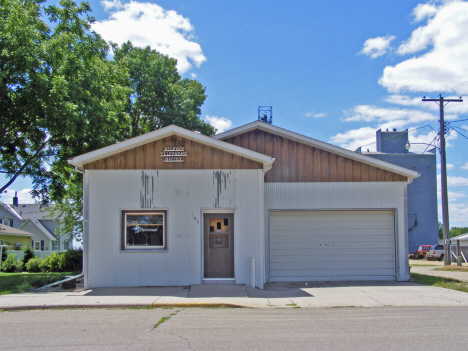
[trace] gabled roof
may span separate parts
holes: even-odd
[[[419,177],[419,173],[390,163],[376,159],[339,147],[296,133],[261,121],[257,121],[250,123],[214,136],[215,139],[221,140],[245,133],[251,131],[258,129],[290,139],[337,155],[389,171],[406,177],[412,179]]]
[[[56,218],[52,217],[49,217],[43,218],[49,214],[49,212],[48,207],[41,206],[41,204],[18,204],[20,205],[16,206],[11,205],[11,208],[15,210],[16,212],[20,214],[20,215],[23,220],[32,219],[49,220],[53,220]]]
[[[244,157],[263,164],[264,171],[270,169],[274,159],[268,156],[240,147],[194,132],[185,129],[174,125],[171,125],[146,134],[118,143],[75,157],[68,160],[69,163],[76,167],[82,167],[86,164],[103,158],[108,157],[139,146],[161,139],[175,135],[213,147],[239,156]]]
[[[4,208],[7,212],[9,212],[11,215],[19,220],[22,220],[21,216],[19,216],[15,210],[6,203],[2,202],[0,202],[0,207]]]
[[[24,227],[29,223],[31,223],[37,227],[47,238],[54,241],[58,239],[46,228],[41,224],[39,220],[35,219],[28,219],[24,224],[20,226],[20,229]]]
[[[33,234],[30,233],[19,229],[0,224],[0,235],[5,235],[24,236],[31,237]]]

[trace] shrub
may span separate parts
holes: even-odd
[[[25,265],[25,267],[28,272],[33,273],[41,272],[41,264],[43,260],[40,258],[31,258]]]
[[[35,253],[33,249],[29,246],[23,249],[23,260],[25,265],[27,264],[29,260],[35,257]]]
[[[42,262],[40,266],[42,271],[45,272],[59,272],[60,270],[60,258],[61,254],[58,254],[54,252],[52,254],[45,258]]]
[[[62,252],[63,257],[63,261],[61,263],[61,271],[69,272],[78,271],[82,272],[83,262],[83,251],[82,249],[76,250],[70,249],[66,249],[68,250],[63,253]]]
[[[16,255],[11,253],[10,255],[9,253],[6,259],[2,264],[1,266],[1,270],[8,273],[15,272],[17,268],[17,264]]]
[[[24,268],[24,264],[23,260],[18,260],[16,263],[16,271],[18,272],[22,272]]]

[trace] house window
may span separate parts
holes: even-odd
[[[34,244],[34,250],[39,251],[41,250],[41,245],[40,241],[35,241]]]
[[[166,236],[166,223],[167,211],[160,210],[156,211],[134,210],[129,210],[125,211],[122,211],[122,250],[135,249],[167,249]]]
[[[12,224],[10,220],[10,219],[3,218],[5,219],[0,219],[1,223],[6,226],[11,226]]]
[[[59,251],[59,242],[57,241],[52,241],[52,251]]]

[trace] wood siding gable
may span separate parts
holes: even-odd
[[[258,162],[200,143],[175,135],[157,140],[96,161],[85,164],[83,169],[94,170],[98,169],[103,170],[142,169],[262,169],[263,165]],[[161,154],[165,147],[184,147],[187,154],[184,158],[184,162],[165,162]]]
[[[267,155],[275,159],[272,168],[265,176],[265,182],[371,182],[394,181],[407,181],[406,177],[392,172],[322,150],[263,130],[256,129],[247,132],[223,139],[225,142]]]

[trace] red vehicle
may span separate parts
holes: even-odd
[[[414,257],[417,259],[424,259],[432,246],[433,245],[420,245],[418,249],[419,250],[414,253]]]

